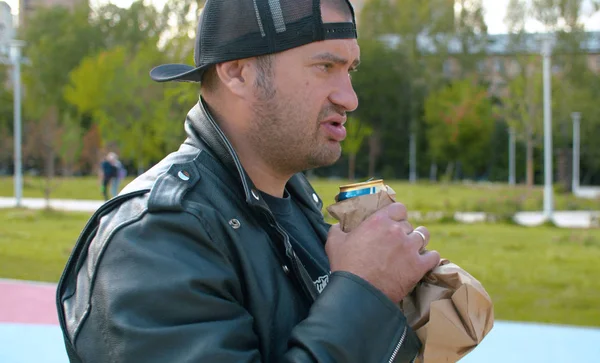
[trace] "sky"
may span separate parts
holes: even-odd
[[[493,34],[506,33],[506,28],[504,24],[504,18],[509,0],[482,0],[484,5],[485,13],[485,19],[488,26],[488,33]],[[594,15],[594,17],[584,16],[584,23],[587,30],[600,30],[600,12]],[[128,7],[134,0],[90,0],[92,5],[111,2],[122,7]],[[537,24],[534,22],[527,23],[527,30],[531,32],[536,32],[543,31],[541,24]],[[18,0],[1,0],[6,1],[11,8],[13,13],[18,12]],[[162,6],[167,0],[146,0],[150,1],[158,6]],[[584,8],[584,12],[586,12],[587,5]]]

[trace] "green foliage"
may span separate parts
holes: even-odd
[[[427,133],[430,144],[430,151],[433,157],[440,162],[461,162],[467,173],[472,172],[486,160],[480,157],[488,152],[489,142],[494,129],[491,103],[488,97],[486,89],[467,79],[468,80],[457,81],[438,91],[432,93],[427,100],[425,106],[425,120],[428,126]]]
[[[363,143],[364,139],[372,134],[373,130],[369,125],[367,125],[356,118],[349,118],[346,124],[347,135],[342,144],[342,150],[344,154],[348,155],[349,163],[349,179],[353,181],[355,174],[355,165],[356,157]]]
[[[406,120],[402,121],[402,114],[407,105],[407,79],[404,72],[406,64],[403,55],[396,50],[388,48],[380,41],[373,39],[361,39],[359,43],[361,47],[361,63],[358,71],[352,75],[353,84],[359,99],[359,107],[355,112],[356,116],[363,122],[371,125],[373,129],[380,130],[384,129],[388,130],[392,129],[399,130],[394,125],[402,124],[406,127]]]
[[[101,47],[102,37],[100,32],[89,24],[87,8],[81,7],[72,12],[64,7],[51,7],[38,9],[29,20],[22,36],[27,45],[23,54],[28,58],[31,64],[23,69],[23,78],[26,89],[26,108],[30,111],[38,111],[33,113],[31,117],[39,117],[44,114],[49,106],[58,106],[63,105],[62,90],[69,80],[69,74],[86,55],[96,51]]]
[[[581,20],[583,0],[539,0],[532,2],[511,0],[506,21],[512,34],[509,48],[521,66],[520,74],[495,96],[502,98],[494,116],[498,116],[496,135],[489,138],[487,128],[475,132],[482,132],[480,147],[465,147],[458,136],[455,118],[447,126],[430,128],[426,101],[453,117],[460,114],[468,103],[460,101],[462,96],[445,94],[448,81],[454,87],[475,77],[477,83],[491,75],[475,72],[476,65],[482,58],[487,40],[481,0],[368,0],[363,8],[359,25],[362,65],[352,78],[361,104],[352,116],[371,128],[372,134],[363,136],[358,148],[369,152],[357,152],[352,167],[370,174],[403,179],[408,175],[409,135],[416,134],[418,174],[427,175],[431,164],[460,163],[467,174],[486,175],[496,181],[507,172],[499,159],[506,160],[505,124],[515,128],[520,141],[524,142],[529,153],[523,153],[521,144],[517,144],[517,157],[530,156],[531,181],[540,166],[536,141],[541,138],[542,112],[541,62],[539,54],[527,54],[523,35],[525,21],[537,19],[558,37],[551,62],[562,70],[553,80],[553,119],[556,147],[569,147],[572,111],[582,112],[582,181],[597,176],[600,169],[600,148],[596,140],[600,139],[600,111],[594,101],[600,97],[600,78],[589,71],[586,56],[580,52],[583,36]],[[162,9],[156,9],[147,1],[138,0],[125,9],[110,3],[92,8],[83,7],[73,12],[61,7],[40,8],[19,36],[26,41],[25,55],[32,64],[23,66],[25,164],[38,170],[54,158],[67,174],[82,164],[85,172],[92,171],[104,149],[117,151],[125,163],[143,169],[176,147],[183,139],[182,121],[189,108],[198,101],[198,86],[191,84],[157,84],[149,80],[148,71],[156,65],[167,62],[193,64],[193,37],[203,0],[168,0]],[[10,92],[2,92],[0,98],[0,168],[6,171],[12,158],[12,104]],[[450,39],[452,43],[452,62],[460,65],[450,74],[444,74],[444,62],[448,61]],[[332,175],[345,174],[345,166],[335,165],[323,172]],[[352,150],[352,122],[348,122],[349,134],[344,151]],[[487,159],[480,156],[493,147],[498,150],[494,157]],[[417,39],[424,36],[429,40],[426,49],[417,45]],[[446,103],[430,103],[441,94],[447,98]],[[597,12],[600,1],[594,0]]]
[[[348,154],[352,154],[356,155],[359,151],[365,138],[372,134],[372,128],[359,120],[358,118],[350,117],[345,125],[347,132],[346,139],[342,143],[343,148],[342,149],[344,153]]]
[[[3,88],[0,91],[0,169],[3,163],[7,163],[13,156],[13,147],[12,143],[13,131],[13,122],[14,118],[13,109],[13,97],[12,93]],[[4,67],[0,67],[0,73],[5,71]]]
[[[63,163],[64,169],[68,174],[72,174],[76,166],[79,162],[83,146],[83,130],[80,123],[80,120],[69,113],[64,113],[62,123],[62,142],[58,148],[58,153]]]
[[[81,114],[90,113],[98,123],[105,142],[117,144],[124,158],[136,161],[138,167],[144,168],[152,161],[160,158],[182,140],[180,121],[170,119],[170,112],[173,101],[167,87],[157,85],[146,75],[149,69],[163,61],[163,54],[155,47],[156,39],[150,39],[133,54],[123,46],[119,46],[85,59],[78,68],[71,73],[71,83],[65,92],[65,98],[78,109]]]
[[[502,99],[502,104],[496,110],[508,124],[511,127],[516,131],[517,136],[524,140],[528,137],[541,137],[543,129],[543,108],[542,97],[543,93],[542,82],[542,75],[540,71],[534,71],[530,72],[524,71],[508,82],[508,89],[505,95]],[[533,58],[528,58],[523,67],[533,69],[535,63]]]
[[[134,50],[146,43],[150,39],[158,39],[168,28],[168,17],[170,14],[164,14],[160,12],[154,7],[146,3],[142,0],[136,0],[127,8],[122,8],[110,3],[104,5],[97,9],[92,15],[90,24],[103,35],[104,48],[110,48],[116,46],[123,46]]]
[[[24,141],[27,149],[34,152],[30,156],[41,159],[46,180],[44,184],[45,196],[49,199],[52,188],[52,180],[56,172],[55,165],[57,154],[60,154],[59,145],[73,145],[73,131],[63,132],[71,125],[63,125],[64,115],[70,112],[62,96],[63,89],[68,81],[70,71],[77,66],[82,58],[100,48],[102,44],[102,36],[99,30],[91,26],[88,20],[88,6],[81,6],[71,11],[65,7],[55,6],[53,7],[42,7],[36,10],[28,20],[24,32],[20,35],[26,44],[24,54],[30,63],[23,67],[24,99],[24,118],[30,132],[24,133]]]

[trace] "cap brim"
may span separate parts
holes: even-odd
[[[153,68],[150,72],[150,76],[153,80],[158,82],[177,81],[196,82],[200,82],[203,74],[207,66],[199,67],[194,67],[184,64],[165,64]]]

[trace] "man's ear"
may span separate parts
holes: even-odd
[[[223,85],[233,93],[241,97],[245,97],[247,95],[248,91],[252,85],[252,65],[246,58],[241,60],[237,60],[220,63],[216,65],[216,72]]]

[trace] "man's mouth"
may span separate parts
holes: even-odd
[[[343,141],[346,137],[346,130],[344,126],[344,122],[336,121],[326,121],[321,123],[321,124],[330,140],[333,140],[339,142]]]

